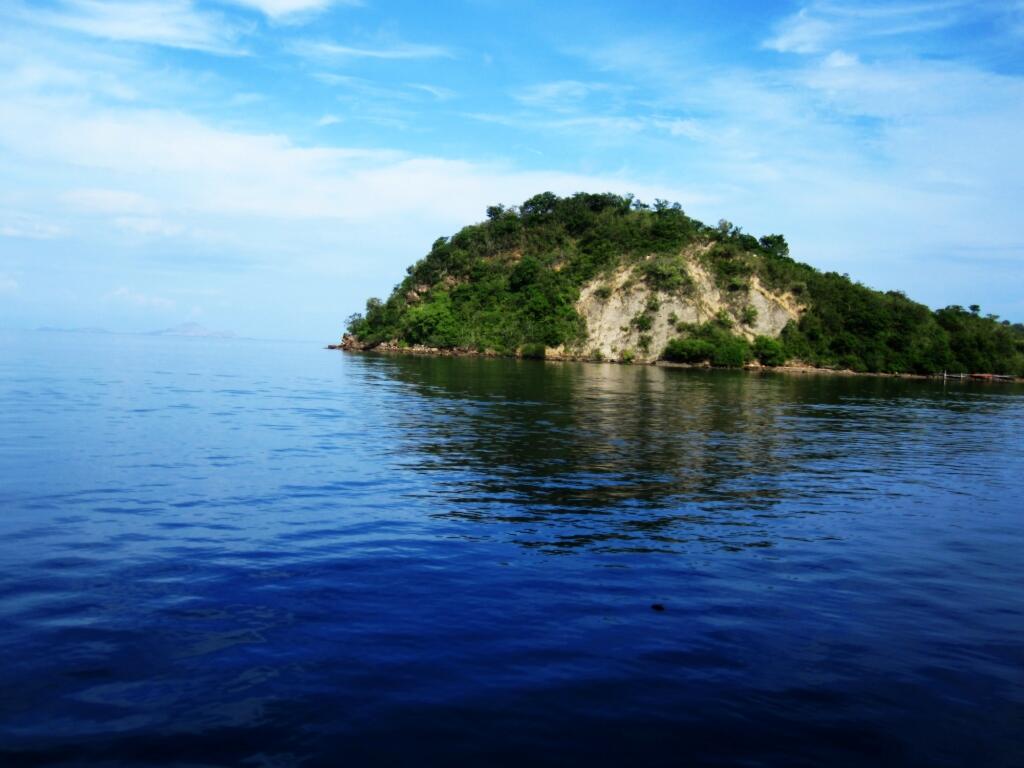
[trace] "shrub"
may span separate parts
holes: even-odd
[[[520,357],[527,359],[545,359],[546,348],[544,344],[538,343],[528,343],[521,346],[519,350]]]
[[[692,327],[689,336],[671,340],[663,353],[664,358],[672,361],[690,363],[709,362],[713,365],[724,367],[741,367],[752,359],[753,353],[749,344],[744,338],[734,335],[713,321],[700,326]]]
[[[460,328],[453,314],[449,296],[442,293],[423,303],[412,307],[407,313],[404,328],[404,339],[413,344],[423,344],[427,346],[442,348],[451,348],[457,346],[460,340]]]
[[[632,318],[631,324],[641,331],[647,331],[651,329],[653,325],[653,319],[649,314],[641,313]]]
[[[686,363],[696,363],[708,361],[712,358],[715,348],[711,342],[704,339],[684,338],[677,338],[669,341],[663,354],[663,358],[670,361]]]
[[[785,351],[781,343],[776,340],[766,336],[757,336],[754,341],[752,350],[755,358],[764,365],[769,366],[779,366],[785,364],[786,360]]]
[[[620,361],[624,363],[632,363],[635,358],[635,351],[631,348],[625,348],[620,353]]]
[[[753,326],[756,322],[758,318],[758,311],[755,307],[748,305],[742,310],[741,319],[742,324],[748,326]]]
[[[692,286],[692,281],[683,264],[682,258],[678,256],[663,256],[652,257],[640,264],[639,271],[644,281],[653,289],[667,293],[685,290]]]
[[[752,353],[749,343],[741,337],[729,336],[731,337],[721,337],[715,347],[711,360],[713,365],[723,367],[742,367],[752,360]]]

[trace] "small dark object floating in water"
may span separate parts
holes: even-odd
[[[660,612],[665,611],[665,606],[660,603],[655,603],[651,605],[651,609],[655,611]]]

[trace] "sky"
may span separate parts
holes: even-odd
[[[898,0],[656,2],[445,0],[5,0],[0,7],[0,328],[99,327],[134,333],[190,322],[249,336],[331,341],[369,296],[385,296],[436,238],[484,218],[488,204],[516,205],[536,193],[609,192],[678,201],[688,214],[711,224],[725,218],[752,234],[783,233],[795,258],[884,290],[898,289],[931,306],[980,304],[983,312],[1024,321],[1024,1]]]

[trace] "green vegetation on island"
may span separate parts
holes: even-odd
[[[610,277],[626,266],[651,295],[646,309],[630,321],[643,346],[659,296],[698,299],[690,265],[696,260],[723,296],[745,296],[755,278],[759,287],[793,298],[801,310],[777,335],[748,337],[725,312],[704,323],[676,323],[675,335],[657,355],[665,360],[739,367],[754,360],[770,366],[791,362],[865,372],[934,374],[944,371],[1024,375],[1024,327],[981,314],[979,308],[953,306],[934,311],[896,291],[880,293],[835,272],[822,272],[791,258],[783,235],[755,238],[724,220],[713,228],[687,216],[679,205],[660,200],[649,206],[629,196],[581,193],[565,198],[542,192],[516,208],[488,207],[487,220],[438,239],[425,257],[413,265],[387,300],[369,299],[365,312],[349,317],[348,330],[366,348],[382,342],[543,358],[545,348],[585,349],[589,329],[576,308],[584,286],[598,284],[593,293],[600,301],[632,286],[611,287]],[[758,312],[753,306],[737,309],[739,325],[754,326]],[[624,348],[619,359],[630,361],[636,352]]]

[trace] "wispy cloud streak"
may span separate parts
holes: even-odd
[[[297,17],[307,19],[316,14],[324,11],[333,5],[360,6],[364,4],[361,0],[225,0],[236,5],[253,9],[274,20],[292,20]]]
[[[821,52],[859,40],[923,33],[949,28],[959,21],[968,4],[960,0],[947,0],[932,2],[879,3],[875,2],[813,2],[778,23],[772,36],[763,41],[763,47],[783,53],[809,54]]]
[[[454,54],[448,49],[442,46],[401,42],[382,45],[346,45],[323,41],[307,41],[293,44],[292,51],[301,56],[322,60],[371,59],[386,60],[413,60],[447,58],[454,58]]]
[[[35,23],[105,39],[203,51],[220,54],[239,54],[243,52],[237,43],[243,28],[218,13],[200,10],[189,0],[65,0],[54,9],[28,9],[18,6],[15,15]]]

